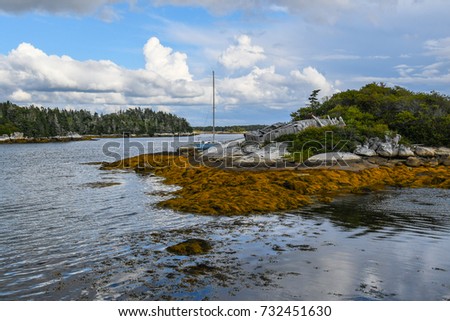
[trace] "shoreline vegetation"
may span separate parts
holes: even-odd
[[[309,97],[309,104],[292,113],[292,132],[276,138],[277,143],[272,141],[267,131],[274,127],[275,135],[280,123],[252,133],[255,138],[269,136],[268,141],[229,145],[225,156],[208,151],[200,152],[188,148],[187,153],[171,153],[142,155],[102,165],[101,169],[129,169],[141,174],[151,174],[165,178],[165,183],[180,186],[180,190],[173,193],[174,197],[160,202],[160,206],[183,212],[211,215],[238,215],[279,212],[291,210],[316,202],[331,202],[336,195],[368,193],[389,188],[450,188],[450,97],[433,91],[429,93],[416,93],[397,86],[389,87],[382,83],[371,83],[358,90],[347,90],[318,100],[319,89],[314,90]],[[348,156],[349,161],[339,164],[327,164],[328,155]],[[297,121],[302,121],[315,118],[314,126],[302,130],[295,126]],[[325,155],[324,161],[319,161],[313,169],[308,163],[317,154]],[[320,120],[330,118],[342,120],[338,125],[325,126]],[[267,158],[272,165],[257,163],[261,158]],[[423,146],[442,146],[433,148]]]
[[[450,189],[450,166],[433,164],[414,167],[407,166],[405,160],[387,160],[384,164],[380,165],[368,158],[361,161],[349,162],[348,166],[328,166],[324,165],[313,168],[294,166],[283,168],[219,168],[199,161],[193,155],[185,156],[174,153],[140,155],[110,163],[102,163],[101,170],[130,170],[142,175],[154,175],[165,178],[164,184],[181,186],[181,189],[173,193],[172,198],[161,201],[158,205],[182,212],[209,215],[238,215],[259,214],[288,211],[318,202],[331,202],[335,196],[350,194],[363,194],[386,189],[390,187],[399,188],[418,188],[425,187]]]
[[[23,136],[32,138],[43,137],[59,137],[70,136],[70,133],[76,133],[82,136],[103,135],[123,135],[123,133],[152,136],[158,133],[192,133],[192,128],[186,119],[177,116],[173,114],[167,113],[160,111],[157,112],[149,108],[130,108],[113,113],[105,114],[92,113],[86,110],[70,110],[55,108],[46,108],[34,106],[21,107],[9,102],[0,103],[0,136],[5,135],[10,136],[16,133],[23,133]]]
[[[160,111],[156,112],[148,108],[130,108],[113,113],[105,114],[92,113],[86,110],[68,110],[56,108],[48,108],[32,106],[21,107],[8,101],[0,104],[0,143],[33,143],[64,142],[95,139],[100,138],[121,138],[125,135],[132,137],[161,137],[188,136],[212,133],[212,127],[192,127],[187,120],[170,113]],[[247,131],[264,127],[264,125],[243,125],[239,126],[220,126],[216,128],[216,134],[241,134]]]
[[[195,132],[179,133],[155,133],[151,136],[149,135],[123,134],[116,134],[94,135],[79,135],[76,133],[73,135],[62,136],[48,137],[27,137],[23,136],[23,133],[13,133],[11,136],[7,135],[0,136],[0,144],[15,144],[38,143],[72,142],[73,141],[86,141],[102,139],[131,137],[134,138],[167,138],[180,136],[181,137],[186,137],[205,134],[212,134],[212,132],[206,131],[193,131]],[[242,134],[242,132],[220,131],[215,134]]]

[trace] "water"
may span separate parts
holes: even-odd
[[[199,300],[203,299],[240,300],[450,300],[450,254],[450,191],[435,189],[394,189],[373,194],[341,197],[330,204],[318,204],[288,213],[259,216],[211,217],[179,213],[157,207],[155,203],[168,196],[163,192],[175,190],[176,186],[163,185],[159,178],[122,171],[100,171],[97,166],[85,163],[114,160],[103,153],[102,149],[106,142],[121,142],[114,140],[52,144],[0,145],[0,300]],[[168,254],[165,248],[189,238],[203,238],[212,242],[213,252],[193,258]],[[157,151],[167,147],[162,142],[168,138],[148,139],[131,139]],[[225,141],[239,136],[224,135],[219,138]],[[128,154],[134,155],[140,151],[134,147]],[[124,154],[123,150],[109,149]]]

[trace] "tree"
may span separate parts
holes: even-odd
[[[27,137],[46,137],[60,135],[65,135],[69,132],[76,132],[83,135],[88,134],[98,135],[103,134],[121,134],[124,132],[128,132],[139,135],[148,134],[152,135],[156,133],[167,132],[177,133],[182,132],[192,132],[192,128],[186,119],[178,117],[176,115],[160,112],[156,112],[150,109],[136,108],[105,115],[93,114],[86,110],[71,110],[30,107],[21,107],[8,103],[0,103],[0,134],[10,134],[15,131],[23,132]]]
[[[321,106],[321,105],[318,99],[318,95],[320,91],[320,89],[317,89],[313,90],[308,99],[309,103],[306,107],[302,107],[295,112],[291,113],[290,116],[292,117],[292,121],[296,121],[304,119],[309,119],[318,111]]]

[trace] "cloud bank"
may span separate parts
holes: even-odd
[[[144,69],[128,69],[120,66],[109,60],[95,60],[79,61],[65,55],[60,56],[48,54],[28,43],[23,43],[5,55],[0,55],[0,94],[3,99],[9,99],[16,103],[29,104],[84,106],[128,106],[133,105],[152,106],[170,106],[175,105],[194,106],[210,104],[211,86],[210,79],[194,79],[189,70],[187,54],[175,51],[163,45],[157,37],[151,37],[143,47],[143,55],[146,62]],[[229,74],[223,74],[217,78],[218,102],[229,108],[246,105],[274,108],[292,107],[301,103],[312,89],[321,89],[323,95],[330,95],[336,91],[332,84],[316,69],[310,66],[299,70],[292,70],[288,73],[278,73],[275,65],[265,67],[257,66],[258,62],[265,59],[264,48],[251,44],[251,38],[245,34],[236,38],[237,42],[224,49],[220,57],[222,64],[230,70]],[[233,76],[235,68],[248,68],[248,74]]]
[[[114,4],[125,2],[131,4],[137,1],[135,0],[18,0],[0,0],[0,13],[15,14],[20,14],[30,12],[70,15],[77,15],[75,16],[94,14],[103,21],[108,22],[119,20],[120,16],[114,7]]]
[[[51,0],[0,0],[0,11],[11,13],[21,13],[31,11],[38,11],[54,13],[65,13],[72,12],[80,14],[92,13],[103,6],[120,2],[125,2],[120,0],[57,0],[59,1]]]
[[[308,20],[330,23],[334,23],[345,14],[358,12],[373,18],[374,13],[399,8],[408,8],[417,4],[438,2],[443,0],[380,0],[376,1],[370,0],[351,1],[347,0],[244,0],[225,1],[221,0],[56,0],[0,0],[0,12],[15,14],[30,12],[44,12],[58,14],[69,14],[82,15],[96,13],[102,18],[108,21],[117,19],[118,15],[112,6],[119,3],[128,3],[132,6],[136,3],[149,3],[155,6],[164,6],[169,5],[186,7],[190,6],[201,7],[216,15],[224,15],[236,11],[268,13],[274,12],[299,15],[303,16]]]
[[[134,105],[200,103],[204,100],[203,88],[191,81],[184,55],[177,52],[173,53],[172,49],[162,46],[156,38],[151,38],[144,48],[144,55],[147,61],[146,69],[131,70],[121,67],[111,61],[105,60],[99,60],[77,61],[68,56],[49,55],[30,44],[24,42],[6,56],[0,55],[0,95],[19,103],[36,103],[53,105],[59,103],[75,105],[93,104],[116,105]]]

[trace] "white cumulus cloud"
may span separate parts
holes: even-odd
[[[304,67],[302,71],[298,70],[291,71],[291,76],[295,79],[301,82],[304,82],[311,85],[316,89],[321,89],[321,94],[327,96],[336,93],[336,90],[332,84],[326,79],[326,77],[314,68],[310,66],[305,68]]]
[[[284,76],[277,74],[274,66],[267,68],[260,68],[256,67],[247,75],[235,78],[229,76],[220,82],[218,91],[224,99],[225,104],[252,103],[261,103],[270,105],[273,102],[278,101],[283,97],[287,97],[289,89],[285,85],[286,80]]]
[[[152,37],[148,41],[144,47],[144,53],[146,60],[146,69],[154,72],[162,76],[167,79],[176,80],[192,80],[192,76],[189,72],[189,68],[187,64],[187,55],[179,52],[173,52],[172,48],[165,47],[161,44],[158,38]]]
[[[264,49],[260,46],[252,45],[252,41],[250,37],[246,35],[241,35],[236,38],[236,44],[229,47],[223,52],[219,58],[219,62],[224,66],[229,69],[233,70],[241,68],[246,68],[253,67],[258,62],[265,59]]]
[[[66,55],[51,55],[28,43],[23,43],[5,55],[0,55],[0,100],[9,100],[23,104],[33,104],[49,106],[79,106],[107,111],[127,106],[158,106],[159,110],[173,111],[175,106],[202,106],[211,104],[211,78],[195,80],[189,71],[188,56],[163,45],[158,38],[151,37],[143,47],[143,53],[146,63],[142,69],[130,69],[120,66],[109,60],[92,60],[80,61]],[[264,59],[264,48],[251,45],[251,39],[246,36],[240,36],[236,45],[230,47],[221,58],[226,60],[229,69],[220,70],[217,74],[217,103],[224,108],[230,107],[267,108],[288,109],[303,103],[313,89],[321,89],[321,94],[330,95],[336,91],[332,84],[322,73],[310,66],[302,69],[288,70],[284,69],[278,70],[275,60],[270,67],[258,66],[258,62]],[[244,68],[237,77],[234,72],[235,68]],[[230,59],[233,55],[242,59]]]
[[[236,106],[240,104],[259,104],[266,107],[273,108],[288,107],[303,102],[312,89],[321,89],[321,96],[328,95],[338,92],[333,85],[322,74],[312,67],[306,67],[302,71],[296,70],[292,71],[287,75],[281,74],[277,72],[275,66],[265,68],[254,67],[250,73],[244,76],[234,78],[229,77],[220,82],[218,91],[223,99],[223,104]]]
[[[124,68],[108,60],[95,60],[79,61],[67,56],[49,55],[28,43],[23,43],[6,55],[0,55],[0,96],[15,101],[29,103],[49,104],[53,105],[59,103],[77,105],[89,104],[96,105],[102,104],[115,105],[139,105],[183,103],[198,103],[205,100],[203,88],[197,83],[192,82],[187,71],[186,55],[176,53],[171,55],[171,49],[162,46],[156,38],[151,38],[152,42],[158,42],[158,47],[145,47],[146,58],[160,56],[166,58],[161,60],[154,59],[146,64],[146,68],[134,70]],[[161,52],[170,54],[161,56]]]

